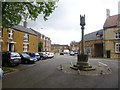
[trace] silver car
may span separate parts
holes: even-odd
[[[1,67],[0,69],[0,79],[2,79],[3,75],[3,71]]]

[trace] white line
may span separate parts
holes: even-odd
[[[98,61],[98,63],[103,65],[106,66],[108,65],[104,63]]]

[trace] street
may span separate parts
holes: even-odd
[[[34,64],[26,65],[22,64],[16,67],[13,67],[17,69],[17,71],[6,75],[3,78],[2,84],[2,88],[118,88],[118,62],[117,60],[99,59],[95,59],[91,58],[88,60],[92,63],[97,64],[98,60],[99,61],[106,64],[111,68],[112,72],[112,74],[101,75],[93,76],[87,75],[89,76],[84,75],[74,74],[69,73],[65,73],[60,70],[57,68],[59,65],[66,64],[70,64],[70,62],[76,62],[77,60],[77,56],[63,55],[55,54],[54,58],[45,60],[41,60],[37,62]]]

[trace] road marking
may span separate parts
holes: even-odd
[[[98,61],[99,65],[102,64],[100,65],[108,66],[108,65]]]

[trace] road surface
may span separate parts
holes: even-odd
[[[118,64],[119,62],[115,60],[101,59],[96,59],[90,58],[89,61],[95,64],[97,64],[98,61],[108,65],[112,70],[112,74],[106,75],[88,76],[81,75],[77,74],[73,74],[65,73],[59,70],[58,69],[57,67],[62,64],[69,63],[72,61],[72,62],[76,62],[77,58],[76,56],[63,55],[55,54],[54,58],[51,59],[43,60],[36,62],[36,64],[24,65],[22,64],[14,68],[18,69],[18,71],[14,72],[4,76],[2,83],[3,88],[118,88]]]

